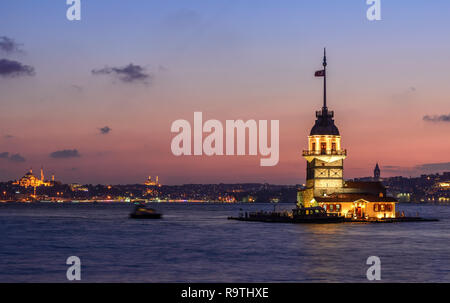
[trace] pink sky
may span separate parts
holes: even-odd
[[[283,7],[268,3],[258,8],[242,3],[237,7],[221,2],[190,6],[182,2],[160,3],[151,9],[120,4],[106,11],[100,4],[90,4],[85,20],[77,25],[66,22],[50,1],[35,7],[32,13],[13,1],[0,10],[0,37],[6,36],[17,42],[22,51],[15,53],[0,52],[0,59],[14,60],[33,67],[36,75],[19,77],[0,77],[0,153],[9,153],[0,160],[0,181],[20,178],[30,166],[37,170],[42,166],[65,183],[142,183],[148,175],[158,175],[164,184],[235,182],[265,182],[283,184],[303,183],[305,178],[305,160],[300,156],[322,101],[322,80],[314,77],[314,72],[321,68],[322,47],[328,48],[328,101],[342,136],[343,147],[348,150],[344,174],[348,178],[372,175],[374,164],[379,161],[383,176],[402,175],[406,176],[450,170],[450,123],[444,119],[440,121],[424,121],[424,115],[450,116],[448,84],[450,65],[448,34],[447,2],[437,6],[385,4],[386,15],[382,22],[370,23],[365,18],[365,6],[333,1],[325,6],[315,2],[307,5],[292,0]],[[201,111],[206,119],[280,120],[280,161],[276,167],[259,167],[259,157],[174,157],[170,151],[171,123],[178,119],[192,120],[194,111]],[[110,68],[124,68],[131,63],[142,69],[146,81],[124,81]],[[49,156],[52,152],[77,149],[80,157],[56,159]],[[99,129],[106,126],[112,130],[107,134],[101,134]],[[19,154],[25,161],[14,161],[14,154]],[[437,163],[431,170],[420,165]],[[316,23],[319,12],[323,22]]]

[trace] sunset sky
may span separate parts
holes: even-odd
[[[66,20],[66,0],[1,0],[0,5],[0,182],[20,178],[31,166],[37,172],[42,164],[48,174],[55,173],[56,179],[66,183],[142,183],[148,175],[159,175],[162,184],[203,183],[265,182],[277,184],[296,184],[304,182],[306,164],[300,153],[306,147],[308,135],[322,102],[322,80],[313,76],[321,67],[323,47],[327,46],[328,68],[328,105],[335,113],[335,120],[342,136],[343,147],[348,150],[344,173],[346,179],[371,175],[376,162],[380,163],[382,177],[450,171],[450,17],[450,1],[382,0],[382,21],[367,21],[365,0],[263,1],[245,0],[183,0],[161,1],[82,0],[82,21]],[[192,121],[194,111],[203,112],[204,119],[280,120],[280,161],[276,167],[260,167],[259,156],[174,157],[169,146],[173,137],[169,127],[177,118]]]

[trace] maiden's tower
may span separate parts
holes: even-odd
[[[334,121],[334,112],[328,109],[327,104],[326,76],[327,64],[326,54],[324,49],[323,69],[316,72],[314,76],[323,78],[323,105],[320,111],[316,111],[316,120],[308,136],[308,149],[303,151],[303,157],[307,160],[306,177],[306,187],[298,192],[298,206],[305,207],[321,206],[329,213],[337,214],[350,218],[363,220],[368,219],[395,218],[395,199],[386,195],[386,191],[381,182],[357,182],[344,180],[344,160],[347,156],[347,151],[342,148],[340,132]]]

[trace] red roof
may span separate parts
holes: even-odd
[[[344,194],[338,194],[325,197],[314,197],[314,199],[318,202],[331,202],[329,203],[338,202],[353,202],[358,200],[363,199],[369,202],[397,202],[396,198],[390,197],[380,197],[376,195],[367,194],[353,193],[348,193]]]

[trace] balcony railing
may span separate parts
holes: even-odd
[[[329,111],[325,112],[327,113],[329,117],[333,118],[334,116],[334,111]],[[316,117],[321,117],[323,115],[323,111],[316,111]]]
[[[303,156],[307,156],[324,155],[337,155],[341,156],[341,155],[345,156],[347,155],[347,151],[345,150],[318,150],[320,151],[312,150],[304,150],[303,152]]]

